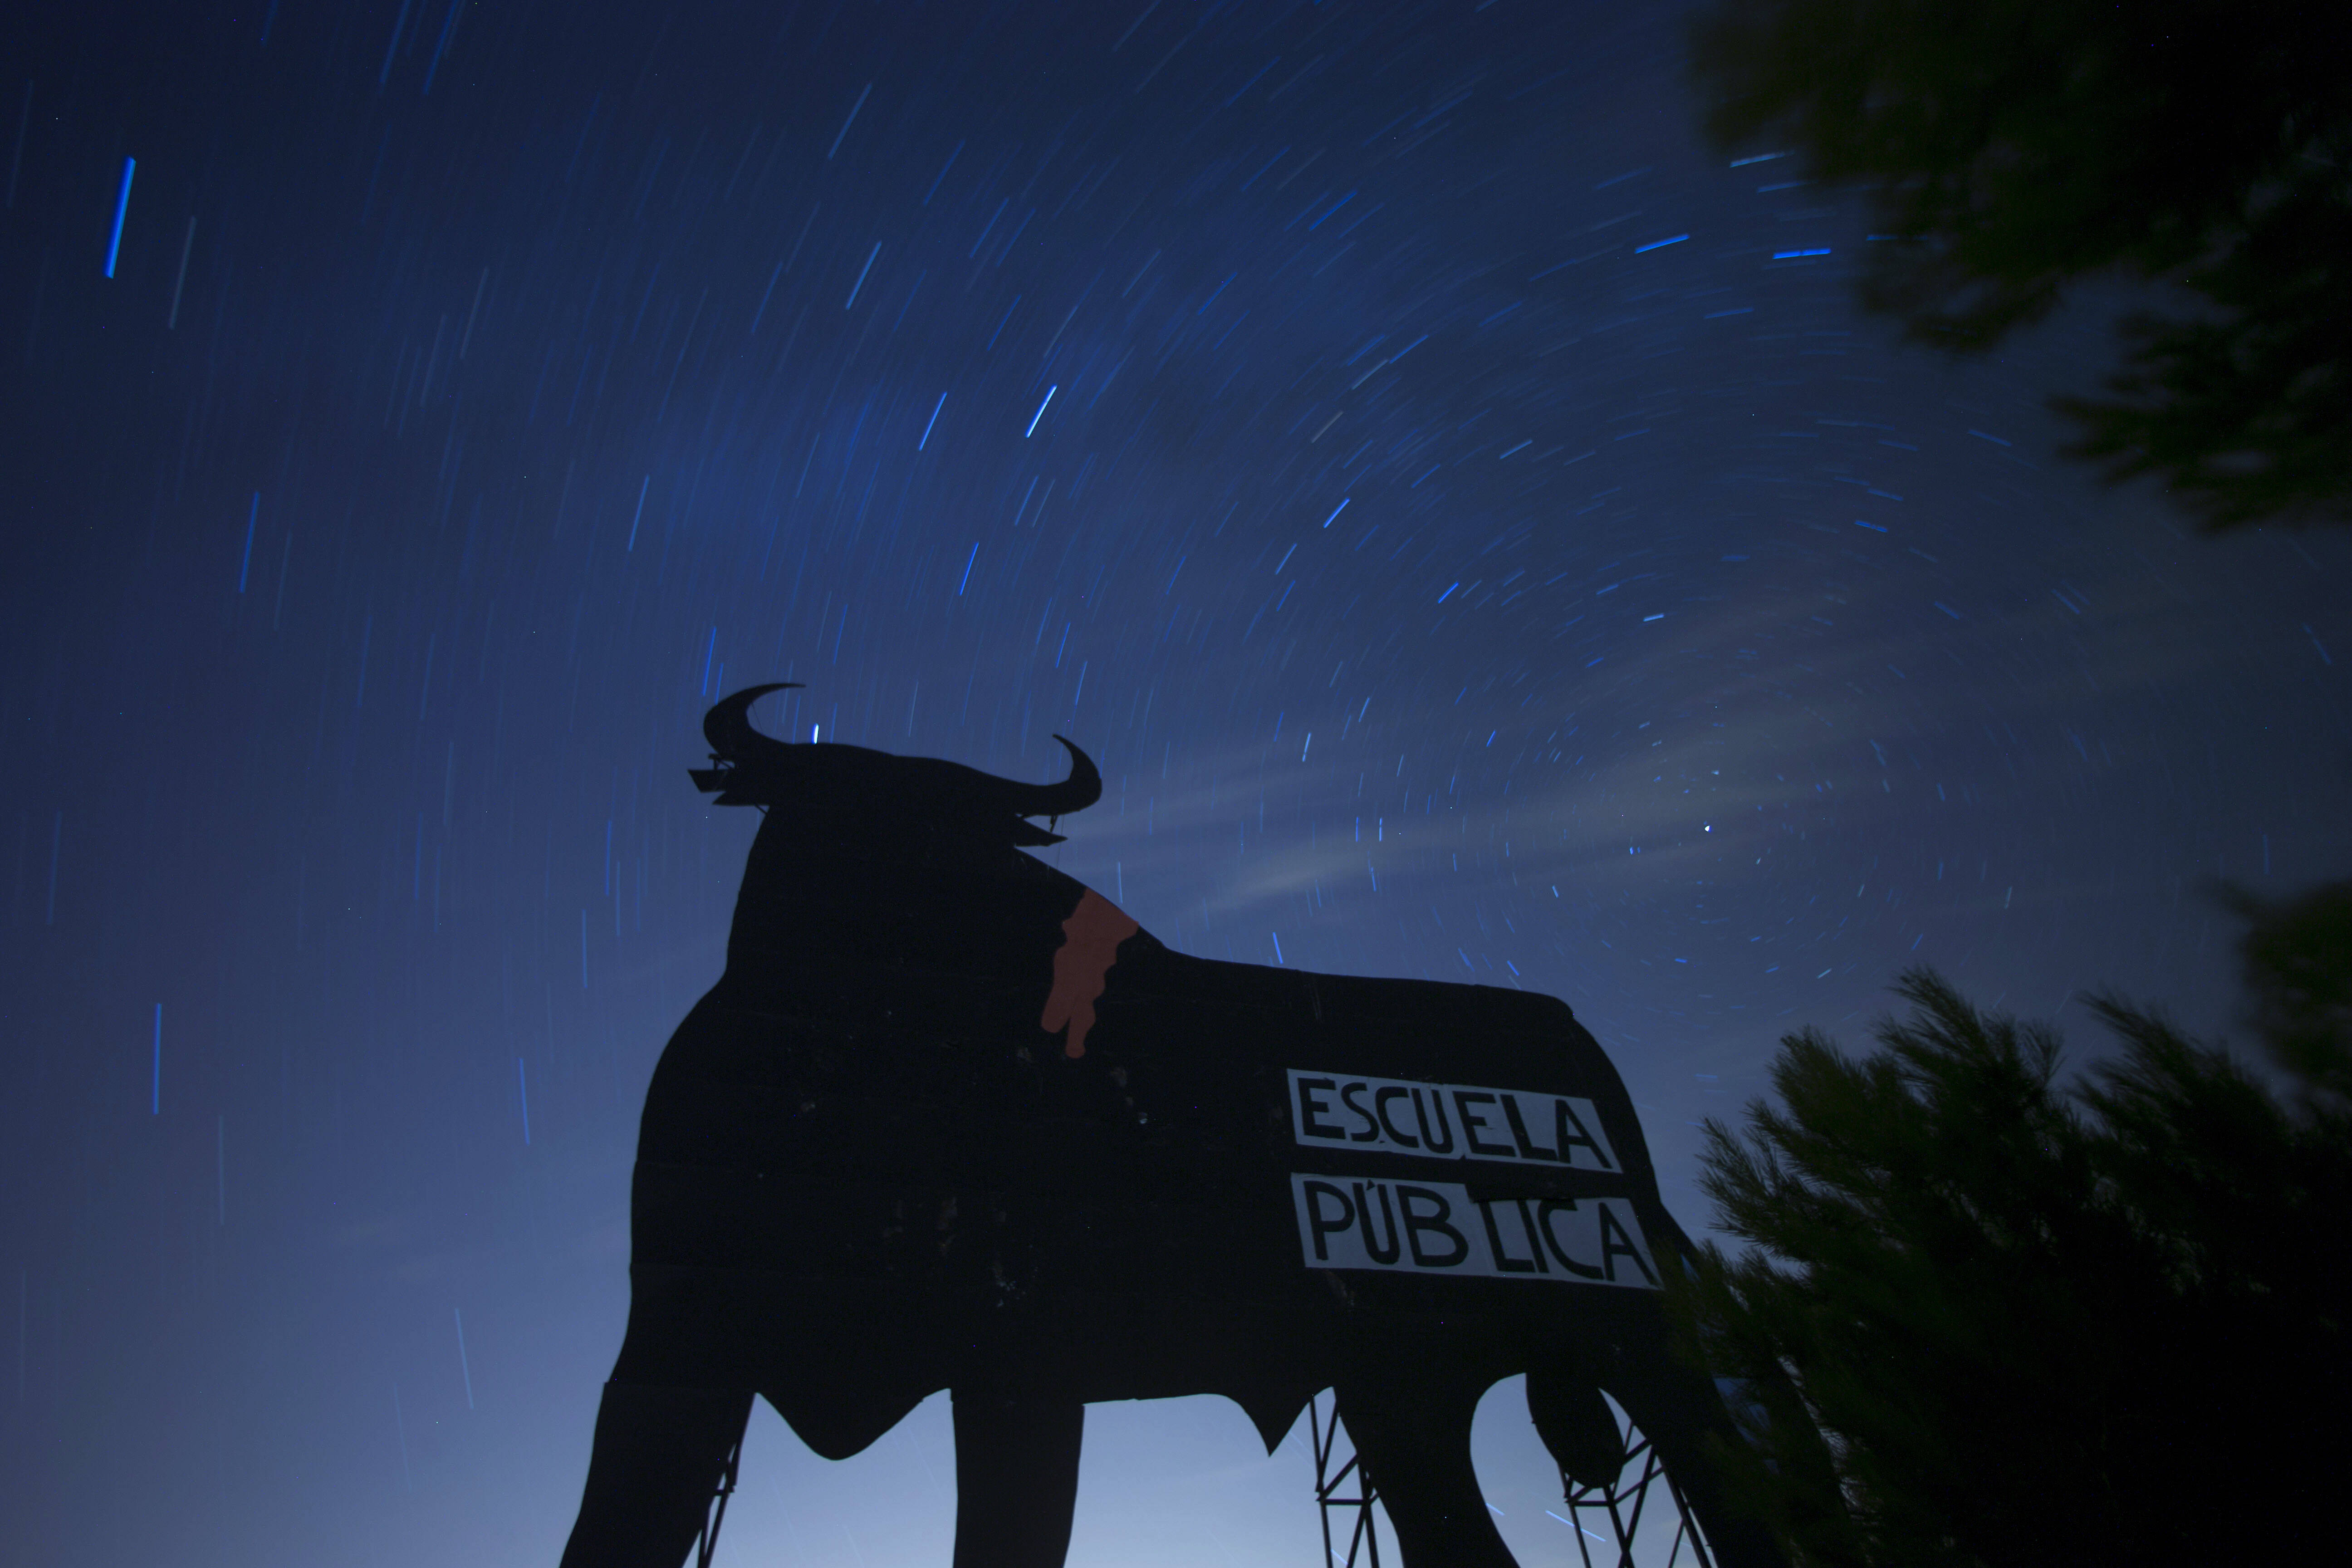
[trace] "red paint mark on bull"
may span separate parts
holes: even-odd
[[[1084,1040],[1097,1020],[1093,1004],[1105,989],[1107,971],[1115,963],[1118,944],[1139,930],[1139,923],[1089,889],[1063,924],[1065,942],[1054,954],[1054,983],[1039,1023],[1049,1033],[1069,1028],[1064,1054],[1073,1059],[1085,1056]]]

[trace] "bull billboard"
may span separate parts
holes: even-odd
[[[713,765],[692,775],[720,804],[761,806],[720,978],[677,1029],[648,1087],[633,1184],[630,1321],[596,1423],[588,1479],[563,1568],[676,1568],[696,1539],[756,1394],[821,1456],[856,1454],[938,1390],[951,1390],[958,1470],[957,1568],[1059,1568],[1067,1547],[1086,1403],[1216,1393],[1240,1404],[1273,1451],[1313,1394],[1330,1387],[1410,1564],[1510,1564],[1470,1468],[1470,1417],[1488,1386],[1524,1372],[1537,1430],[1573,1475],[1622,1452],[1600,1391],[1612,1394],[1653,1440],[1729,1568],[1776,1561],[1763,1535],[1726,1512],[1699,1451],[1703,1435],[1730,1431],[1711,1384],[1670,1356],[1657,1285],[1689,1244],[1664,1208],[1632,1101],[1599,1045],[1557,998],[1475,985],[1334,975],[1194,958],[1168,949],[1102,896],[1022,851],[1062,841],[1049,828],[1100,797],[1096,766],[1068,741],[1069,777],[1043,786],[840,743],[785,744],[753,729],[747,712],[767,685],[723,700],[705,717]]]

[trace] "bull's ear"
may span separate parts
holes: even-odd
[[[1015,846],[1033,847],[1044,847],[1066,842],[1066,837],[1052,833],[1024,819],[1015,818],[1011,840]]]
[[[721,805],[763,805],[769,804],[765,792],[753,786],[755,782],[739,768],[714,767],[687,770],[697,788],[706,793],[718,792],[712,804]]]

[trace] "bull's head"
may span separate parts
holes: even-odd
[[[1060,735],[1054,736],[1071,754],[1071,773],[1057,784],[1034,784],[999,778],[944,759],[907,757],[838,742],[788,743],[756,731],[748,720],[749,706],[769,691],[800,687],[801,683],[772,683],[739,690],[708,710],[703,727],[714,765],[688,771],[698,789],[716,793],[718,805],[777,807],[797,816],[873,829],[915,829],[986,844],[1046,847],[1065,838],[1024,818],[1047,816],[1050,824],[1097,802],[1103,791],[1099,772],[1083,751]]]

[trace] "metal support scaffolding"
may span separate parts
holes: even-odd
[[[1690,1546],[1696,1568],[1713,1568],[1713,1561],[1685,1494],[1666,1471],[1650,1438],[1628,1421],[1624,1434],[1626,1462],[1617,1476],[1605,1482],[1585,1485],[1561,1472],[1569,1523],[1574,1528],[1583,1568],[1636,1568],[1634,1543],[1653,1483],[1662,1485],[1676,1513],[1676,1522],[1662,1568],[1675,1568],[1685,1542]],[[1586,1526],[1587,1517],[1608,1521],[1609,1534],[1606,1538]],[[1597,1558],[1591,1542],[1601,1541],[1602,1552]]]
[[[1332,1465],[1339,1426],[1339,1403],[1334,1395],[1328,1422],[1321,1416],[1321,1394],[1309,1401],[1309,1427],[1316,1467],[1316,1490],[1325,1546],[1327,1568],[1358,1568],[1360,1549],[1364,1554],[1364,1568],[1379,1568],[1380,1561],[1373,1511],[1378,1497],[1372,1480],[1354,1452],[1334,1472]],[[1344,1557],[1333,1544],[1333,1511],[1342,1512],[1342,1530],[1349,1542]],[[1352,1478],[1355,1495],[1340,1495]],[[1352,1510],[1352,1521],[1343,1517]]]
[[[696,1568],[710,1568],[719,1533],[729,1499],[736,1487],[742,1441],[740,1436],[728,1454],[723,1471],[712,1499],[707,1506],[708,1512],[697,1542]]]
[[[1655,1528],[1643,1544],[1645,1559],[1662,1568],[1678,1568],[1686,1545],[1695,1568],[1715,1568],[1714,1561],[1685,1494],[1667,1472],[1650,1438],[1628,1421],[1623,1434],[1625,1463],[1617,1475],[1606,1481],[1585,1485],[1560,1472],[1568,1522],[1573,1528],[1583,1568],[1643,1568],[1634,1549],[1653,1486],[1660,1487],[1675,1511],[1675,1525],[1659,1563]],[[1328,1568],[1380,1568],[1373,1510],[1379,1492],[1355,1453],[1335,1466],[1340,1425],[1336,1397],[1327,1416],[1319,1394],[1309,1403],[1309,1428],[1316,1469],[1315,1488]],[[1342,1536],[1348,1543],[1343,1553],[1335,1543]],[[1606,1535],[1591,1527],[1606,1523]],[[1341,1515],[1335,1536],[1334,1513]]]

